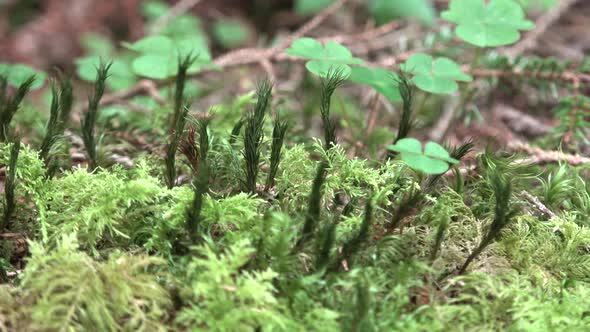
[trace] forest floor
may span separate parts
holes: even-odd
[[[0,331],[449,331],[590,331],[590,144],[588,140],[590,79],[590,1],[563,0],[548,10],[527,13],[536,26],[513,45],[485,50],[485,59],[472,61],[474,50],[452,34],[451,24],[437,19],[432,27],[401,19],[378,25],[368,14],[364,0],[339,0],[309,16],[294,13],[292,1],[182,0],[169,7],[157,1],[166,14],[151,18],[139,0],[48,0],[33,4],[8,0],[0,14],[0,63],[24,63],[55,78],[16,103],[20,90],[0,84],[0,147],[0,191],[2,195],[0,230]],[[177,72],[161,80],[138,76],[120,87],[121,68],[92,65],[91,79],[85,79],[81,59],[90,53],[127,59],[134,44],[123,44],[166,29],[174,20],[188,17],[186,27],[197,17],[204,36],[215,35],[215,22],[233,18],[248,32],[237,48],[210,37],[212,67],[186,74],[191,58],[180,58]],[[333,72],[319,80],[302,59],[286,52],[301,36],[344,45],[370,69],[384,69],[397,74],[370,86],[348,82]],[[454,58],[473,79],[451,94],[429,94],[398,70],[419,51]],[[426,154],[411,158],[398,146],[399,140],[415,138],[448,154],[441,160]],[[542,64],[531,69],[497,65],[503,60],[515,58]],[[392,83],[399,89],[399,101],[382,92]],[[450,1],[434,0],[437,17]],[[443,172],[428,169],[443,163]]]

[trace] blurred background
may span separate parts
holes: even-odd
[[[216,104],[232,102],[233,97],[253,89],[258,78],[269,77],[277,83],[277,93],[294,97],[277,101],[286,109],[297,110],[302,119],[296,129],[307,130],[313,123],[308,115],[317,110],[317,80],[311,79],[302,62],[285,57],[276,57],[267,62],[248,61],[241,64],[239,49],[246,48],[263,51],[277,44],[320,15],[325,8],[345,1],[329,0],[0,0],[0,67],[18,64],[23,78],[27,72],[34,71],[47,88],[47,77],[63,72],[82,82],[93,82],[96,73],[95,69],[101,59],[114,60],[107,88],[111,93],[134,88],[145,78],[161,82],[174,76],[177,58],[170,51],[165,61],[142,62],[166,53],[165,49],[147,50],[134,43],[150,36],[164,36],[180,45],[189,44],[191,50],[197,50],[202,66],[191,73],[196,78],[188,88],[190,94],[199,97],[195,108],[204,110]],[[415,51],[447,56],[467,64],[471,50],[453,36],[452,25],[439,19],[439,13],[448,7],[448,0],[348,0],[319,25],[306,32],[305,36],[339,41],[350,49],[355,56],[382,68],[396,71],[398,64]],[[590,62],[586,55],[590,49],[590,0],[519,0],[527,12],[527,17],[536,22],[540,34],[522,55],[547,57],[578,64]],[[365,121],[363,110],[378,107],[383,110],[382,131],[374,131],[384,139],[390,135],[387,125],[395,123],[395,105],[386,98],[374,98],[370,87],[348,86],[341,100],[341,127],[354,128],[355,123]],[[556,124],[551,113],[559,101],[559,93],[550,91],[542,98],[523,85],[507,82],[493,92],[495,101],[503,101],[525,113],[533,113],[547,129]],[[154,127],[153,119],[145,118],[146,110],[159,106],[152,100],[143,100],[139,97],[122,102],[122,107],[105,109],[101,114],[105,122],[117,120],[113,126],[140,123],[143,129]],[[476,135],[510,138],[510,130],[497,134],[503,120],[509,125],[515,121],[496,119],[497,112],[484,112],[492,106],[479,104],[479,108],[471,107],[465,120],[468,127],[476,117],[480,123],[492,123],[495,131],[477,132],[477,127],[472,126],[463,133],[459,127],[451,141],[460,141],[465,137]],[[438,121],[445,102],[444,98],[430,98],[420,118],[419,128],[427,137]],[[18,119],[22,126],[43,128],[47,111],[41,117],[35,112],[21,112]],[[79,100],[84,101],[90,84],[79,84],[75,92]],[[33,94],[49,105],[48,89],[38,89]],[[365,135],[362,130],[343,138],[353,144]],[[139,111],[137,118],[130,119],[128,108]],[[171,95],[161,88],[158,93],[166,99]],[[475,96],[480,100],[489,100],[488,96]],[[199,71],[203,68],[224,70]]]
[[[158,0],[0,0],[0,61],[27,63],[39,69],[46,69],[56,66],[65,70],[74,69],[74,59],[90,53],[107,53],[120,47],[120,41],[134,41],[154,32],[153,23],[157,30],[171,24],[194,30],[207,38],[213,55],[231,48],[247,46],[262,46],[271,42],[274,38],[299,26],[323,8],[331,4],[332,0]],[[355,0],[348,3],[345,11],[323,26],[324,32],[337,31],[343,33],[361,30],[371,25],[382,24],[400,17],[415,17],[428,26],[434,23],[435,9],[447,7],[447,0],[425,0],[409,1],[387,0]],[[542,46],[549,46],[548,50],[579,59],[590,42],[586,20],[590,5],[587,1],[580,1],[579,9],[568,15],[568,20],[577,26],[573,29],[554,30],[543,39],[549,41]],[[534,16],[555,5],[558,0],[522,0]],[[162,20],[162,16],[169,15],[171,10],[176,12],[176,18],[170,21]],[[575,47],[561,47],[571,38],[577,38]],[[186,14],[194,14],[194,23],[187,22]],[[319,35],[323,34],[321,29],[313,32]],[[411,34],[405,38],[413,38]]]

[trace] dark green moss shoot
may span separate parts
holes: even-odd
[[[9,132],[10,124],[14,116],[19,109],[23,100],[31,88],[36,79],[36,75],[30,75],[24,82],[20,84],[12,98],[7,97],[6,87],[7,83],[6,78],[0,78],[0,88],[1,92],[0,99],[0,142],[4,142],[8,141],[10,135]]]
[[[263,130],[266,111],[270,104],[272,96],[272,84],[265,80],[260,83],[257,90],[258,99],[254,111],[249,114],[246,120],[246,126],[244,136],[244,149],[243,153],[245,161],[245,174],[246,172],[245,191],[252,193],[256,193],[256,188],[259,169],[261,144],[264,136]]]
[[[347,78],[344,74],[342,70],[334,70],[330,69],[324,79],[322,79],[321,86],[321,101],[320,108],[324,131],[325,149],[328,150],[336,145],[336,131],[334,122],[331,119],[330,113],[331,103],[331,99],[336,89],[344,83]]]
[[[105,90],[105,84],[109,75],[108,73],[112,65],[112,62],[104,63],[102,61],[97,69],[97,74],[95,82],[93,95],[89,97],[88,108],[81,121],[81,134],[88,158],[88,167],[89,171],[94,171],[98,166],[96,141],[95,136],[95,125],[101,100]]]
[[[20,139],[16,138],[14,142],[10,151],[9,163],[7,171],[5,184],[4,187],[5,196],[4,207],[4,213],[2,221],[0,225],[0,234],[7,230],[11,229],[11,219],[14,212],[16,206],[15,197],[15,189],[16,177],[17,163],[21,146]]]
[[[496,171],[496,172],[492,174],[490,181],[495,197],[495,216],[485,235],[479,244],[468,257],[457,273],[460,274],[464,274],[471,262],[479,256],[484,250],[487,247],[500,236],[501,232],[510,222],[518,210],[511,207],[510,199],[512,191],[511,186],[511,180],[504,177],[503,175]]]
[[[279,117],[275,118],[274,128],[272,134],[271,154],[270,161],[270,170],[268,174],[265,189],[267,193],[274,184],[275,178],[278,171],[281,158],[281,152],[283,147],[285,135],[287,131],[288,125],[286,121],[281,121]]]

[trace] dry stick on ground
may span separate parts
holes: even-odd
[[[522,190],[521,194],[528,202],[535,206],[538,210],[542,212],[551,218],[557,218],[557,215],[544,205],[539,199],[527,192],[528,191]]]
[[[381,36],[385,35],[393,31],[399,27],[401,23],[394,21],[376,28],[366,30],[360,33],[355,34],[351,35],[340,35],[328,37],[319,38],[318,40],[321,42],[326,42],[330,41],[340,43],[351,43],[369,41]]]
[[[521,68],[516,68],[507,70],[480,68],[469,68],[468,66],[464,66],[464,70],[468,73],[477,77],[494,77],[498,78],[519,77],[535,78],[556,81],[562,81],[571,83],[574,87],[578,87],[582,84],[590,84],[590,74],[578,73],[572,71],[554,72],[546,71],[548,72],[541,72],[519,69]]]
[[[582,156],[578,154],[567,154],[560,151],[555,151],[551,150],[549,151],[536,147],[530,146],[530,145],[520,141],[513,142],[509,142],[506,147],[513,151],[524,152],[530,156],[520,159],[516,159],[513,163],[518,165],[527,164],[533,164],[542,165],[552,163],[562,163],[564,162],[572,166],[577,166],[590,164],[590,158]],[[468,165],[470,166],[461,167],[460,171],[462,175],[466,175],[476,170],[477,165]],[[446,172],[443,176],[454,176],[454,172]]]
[[[534,147],[523,142],[517,141],[513,142],[509,142],[507,147],[514,151],[520,151],[529,155],[530,157],[515,161],[518,163],[527,163],[542,164],[558,162],[566,162],[573,166],[577,166],[586,164],[590,164],[590,158],[582,156],[578,154],[568,154],[558,151],[547,151],[537,147]]]
[[[136,84],[132,87],[128,89],[109,94],[105,94],[100,103],[101,106],[106,106],[119,103],[122,101],[132,98],[139,95],[149,95],[155,101],[160,105],[165,105],[167,100],[159,94],[157,84],[153,81],[147,79],[143,79]],[[78,112],[86,109],[85,106],[80,105],[75,108]]]
[[[319,13],[280,43],[278,46],[269,49],[251,48],[247,48],[233,51],[221,56],[214,60],[214,64],[222,68],[230,66],[258,63],[262,59],[273,59],[284,50],[290,46],[295,40],[304,36],[322,23],[329,17],[338,11],[348,0],[339,0]]]
[[[157,89],[158,88],[155,82],[147,79],[145,79],[140,81],[135,85],[129,89],[110,94],[104,96],[101,102],[101,106],[104,106],[113,104],[120,100],[127,99],[142,94],[146,94],[153,98],[158,104],[162,105],[166,104],[166,100],[159,93]]]

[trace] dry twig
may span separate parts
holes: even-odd
[[[464,66],[464,70],[471,75],[479,77],[495,77],[499,78],[520,77],[544,79],[548,80],[570,82],[576,89],[582,84],[590,84],[590,74],[578,73],[570,71],[556,72],[541,72],[525,70],[519,68],[515,68],[511,70],[490,69],[484,68],[471,68],[467,66]]]
[[[321,38],[317,39],[321,42],[326,42],[330,41],[339,43],[348,44],[359,42],[369,41],[381,36],[385,35],[397,29],[400,25],[400,22],[394,21],[376,28],[366,30],[360,33],[351,35],[349,34],[340,35],[329,37]]]
[[[567,154],[560,151],[547,151],[537,147],[535,147],[520,141],[512,141],[507,144],[509,148],[515,151],[520,151],[530,155],[530,157],[517,161],[517,163],[524,163],[543,164],[559,162],[566,162],[573,166],[577,166],[585,164],[590,164],[590,158],[582,156],[578,154]]]
[[[557,218],[557,215],[548,208],[534,196],[527,192],[528,191],[522,190],[521,194],[527,201],[533,205],[539,210],[544,213],[551,218]]]
[[[338,11],[348,0],[339,0],[319,13],[280,43],[278,46],[269,49],[251,48],[247,48],[229,52],[221,56],[214,60],[214,64],[222,68],[231,66],[258,63],[263,59],[272,60],[284,50],[290,46],[295,40],[304,36],[317,27],[329,17]]]
[[[156,83],[151,80],[145,79],[140,81],[132,87],[128,89],[109,94],[105,94],[100,103],[101,106],[105,106],[115,104],[122,100],[130,99],[136,96],[146,94],[153,98],[154,101],[161,105],[166,105],[166,100],[159,94]]]

